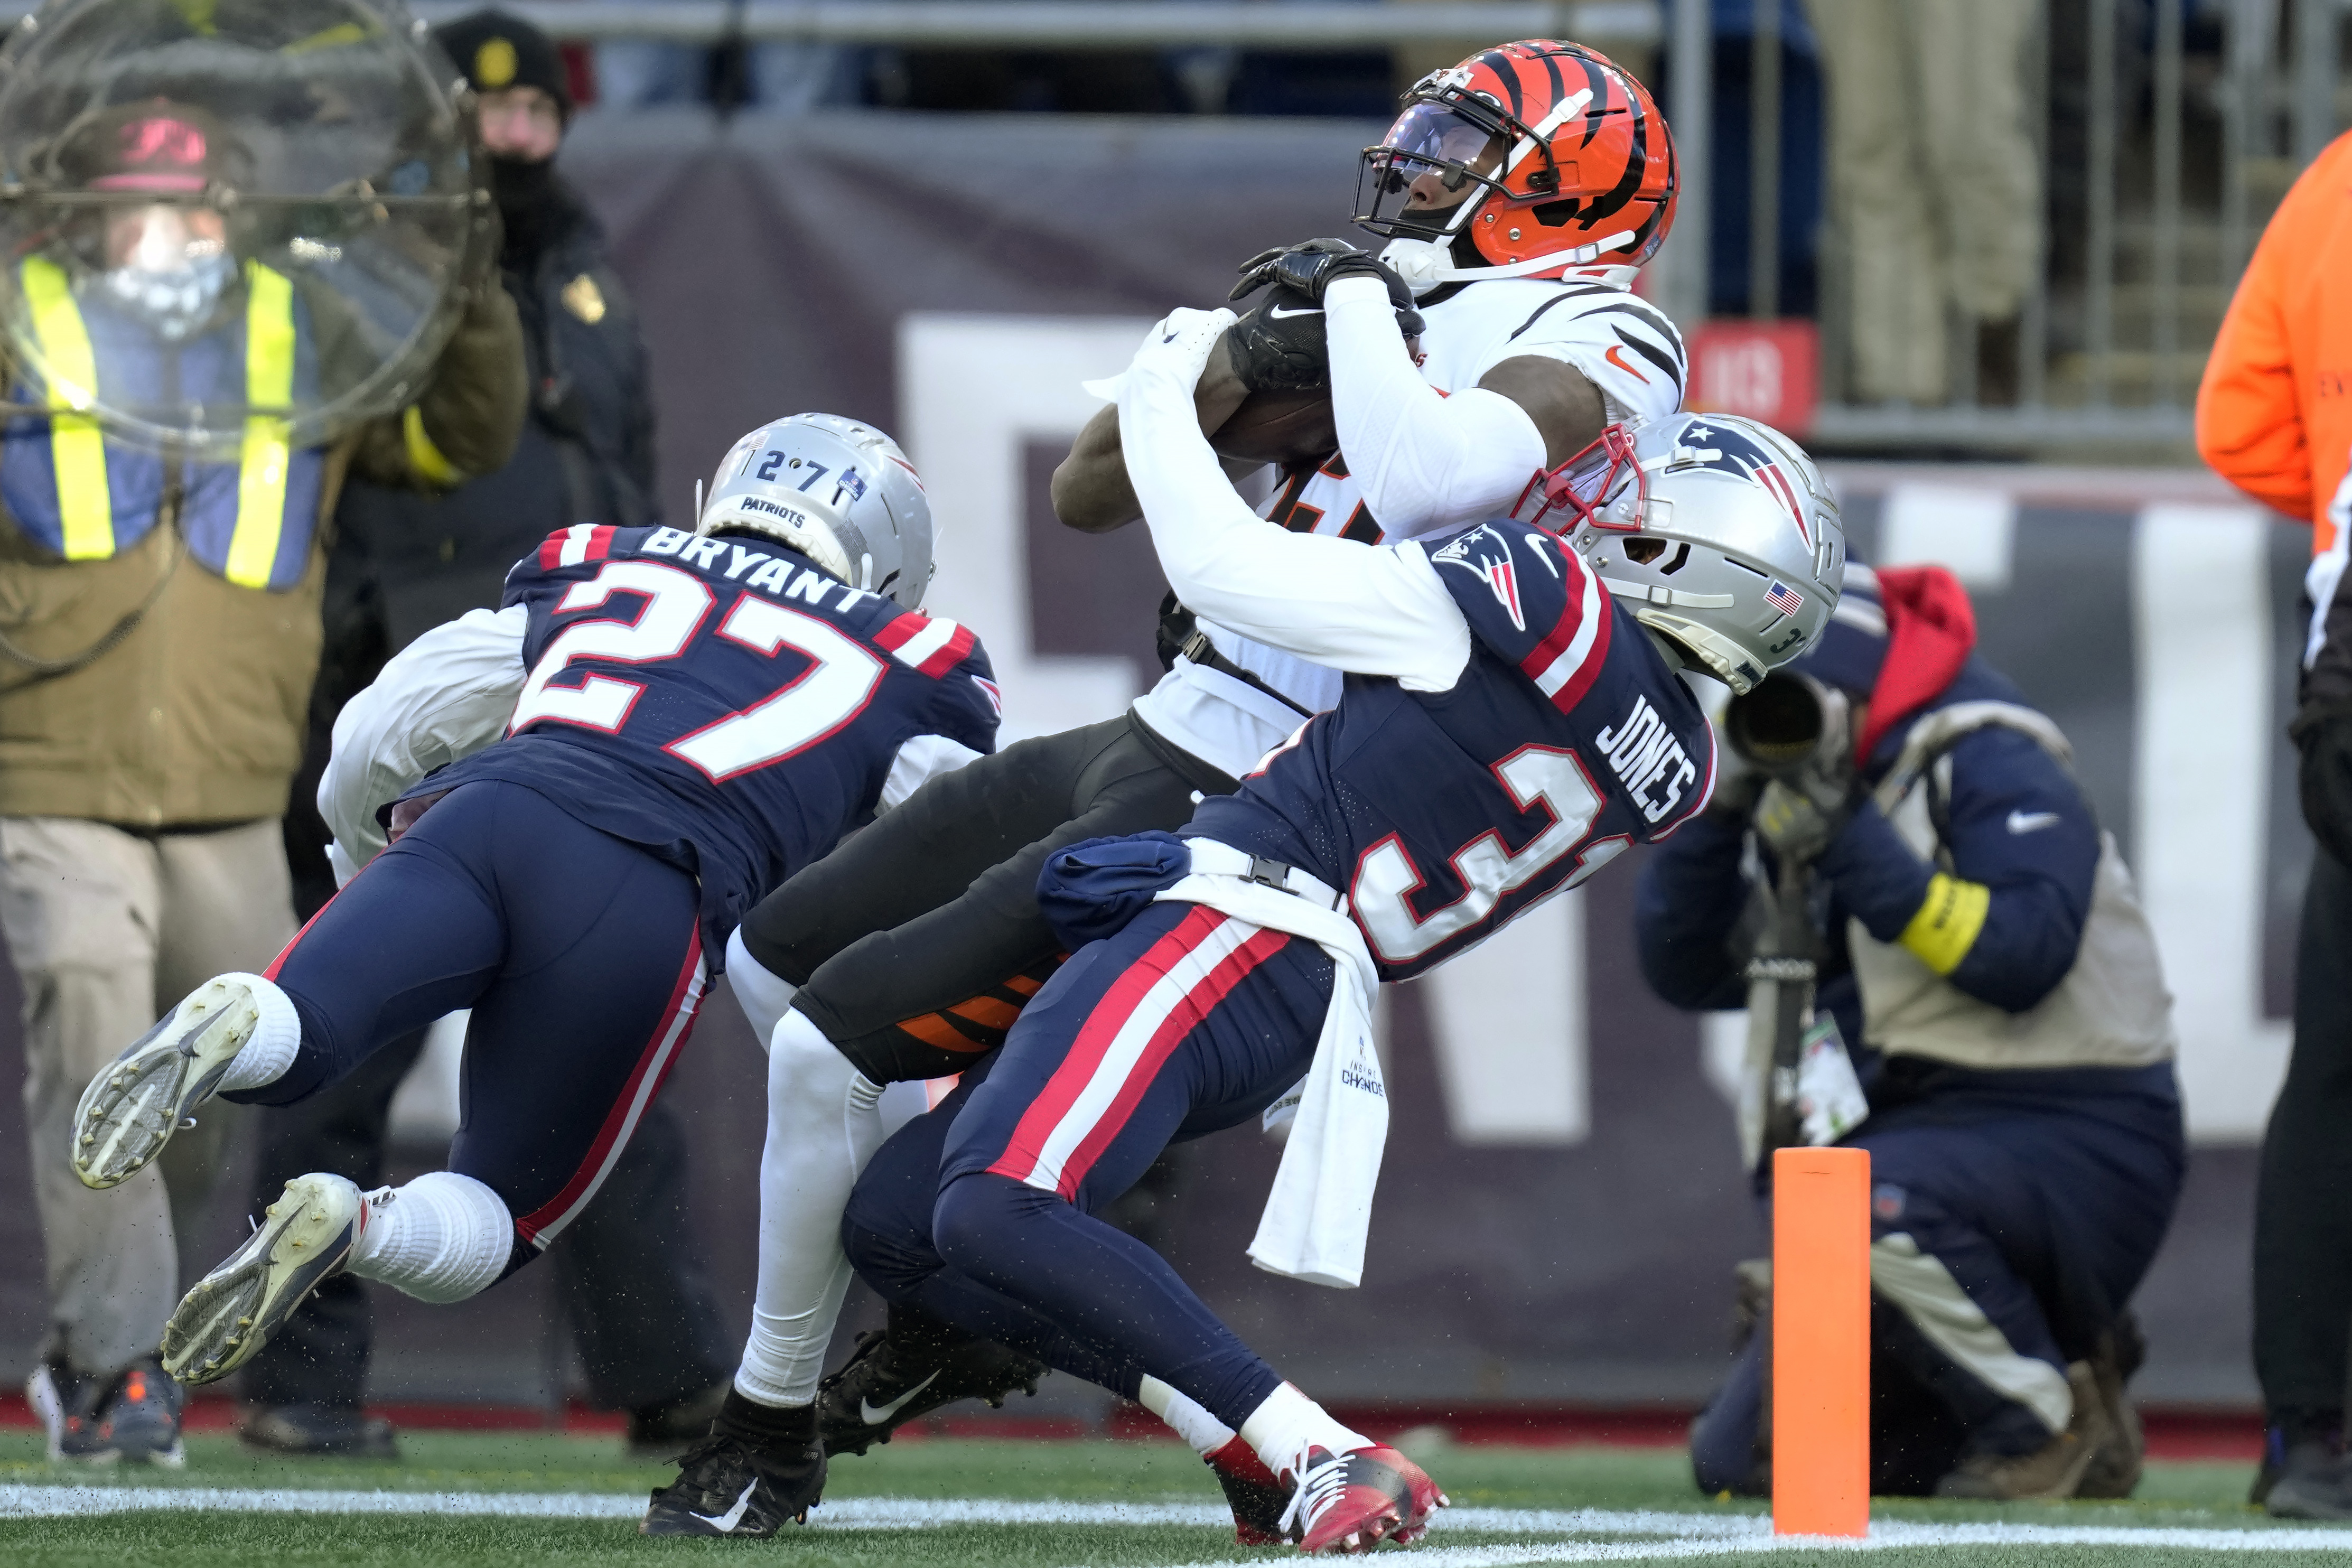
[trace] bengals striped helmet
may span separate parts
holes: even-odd
[[[1394,241],[1382,257],[1422,293],[1444,282],[1484,278],[1588,276],[1623,285],[1654,253],[1672,226],[1679,174],[1669,129],[1645,88],[1599,51],[1570,42],[1528,40],[1483,50],[1418,82],[1406,96],[1407,106],[1380,145],[1363,150],[1355,222]]]

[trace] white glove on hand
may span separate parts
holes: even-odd
[[[1189,399],[1197,385],[1217,341],[1236,318],[1231,310],[1202,310],[1179,308],[1153,327],[1129,363],[1128,378],[1151,377],[1180,387]]]

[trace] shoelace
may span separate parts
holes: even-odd
[[[1320,1465],[1308,1464],[1279,1521],[1279,1528],[1287,1532],[1295,1529],[1302,1536],[1311,1531],[1319,1515],[1337,1500],[1347,1486],[1348,1458],[1345,1455],[1328,1458]]]

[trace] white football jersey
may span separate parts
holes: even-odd
[[[1575,367],[1601,391],[1610,419],[1634,427],[1678,410],[1686,377],[1685,344],[1664,313],[1627,290],[1599,282],[1504,279],[1470,283],[1438,303],[1419,306],[1425,323],[1420,342],[1423,377],[1443,395],[1475,386],[1496,365],[1522,354],[1556,358]],[[1337,704],[1344,679],[1339,672],[1271,648],[1204,619],[1199,622],[1223,655],[1297,705],[1295,709],[1227,675],[1181,660],[1134,706],[1136,713],[1167,740],[1239,777],[1305,720]],[[1418,536],[1388,534],[1366,506],[1341,455],[1318,467],[1286,471],[1260,514],[1292,531],[1332,534],[1370,544],[1394,545],[1414,536],[1431,543],[1463,531],[1458,521]]]

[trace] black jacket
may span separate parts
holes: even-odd
[[[654,468],[654,422],[646,359],[633,301],[611,265],[604,232],[574,191],[559,178],[551,180],[537,251],[504,256],[503,281],[520,318],[529,376],[530,415],[510,461],[436,498],[354,481],[341,500],[330,591],[330,644],[344,643],[360,685],[373,673],[363,667],[400,649],[423,632],[475,607],[496,607],[507,569],[551,532],[582,521],[632,526],[660,521]]]

